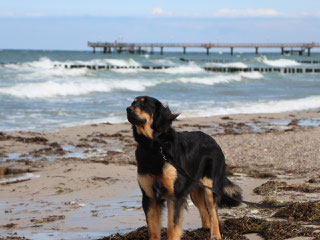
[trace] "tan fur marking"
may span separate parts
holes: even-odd
[[[134,102],[137,102],[137,98],[136,99],[135,97]]]
[[[182,206],[180,209],[179,217],[178,222],[177,224],[174,224],[174,216],[175,210],[174,203],[172,200],[168,200],[167,202],[168,210],[168,240],[180,240],[183,232],[182,230],[183,214],[184,207]]]
[[[154,196],[152,187],[154,183],[155,179],[155,177],[149,174],[142,175],[138,174],[138,182],[140,186],[144,191],[148,197],[153,198],[153,196]]]
[[[170,195],[174,195],[174,184],[177,178],[177,173],[176,168],[175,168],[170,164],[166,162],[163,168],[163,172],[161,176],[161,181],[164,186],[168,191]]]
[[[138,134],[142,134],[151,139],[153,139],[153,129],[151,128],[153,121],[153,115],[150,116],[149,114],[143,111],[138,107],[135,110],[136,113],[140,119],[145,119],[146,121],[147,122],[143,125],[142,126],[136,125],[137,131]]]
[[[141,101],[144,102],[145,100],[145,98],[141,98]]]
[[[149,235],[149,239],[152,240],[160,240],[161,221],[162,209],[161,205],[154,202],[153,201],[149,208],[147,215],[148,229]]]
[[[210,240],[216,239],[221,240],[221,234],[220,234],[218,218],[217,211],[217,207],[214,201],[213,194],[211,190],[206,188],[204,191],[205,191],[205,196],[207,208],[209,212],[210,222]],[[210,179],[205,177],[202,179],[202,183],[212,188],[213,184],[213,181]]]
[[[210,228],[210,220],[208,211],[206,206],[205,193],[203,189],[199,187],[196,187],[191,193],[191,198],[196,207],[198,208],[200,215],[202,223],[202,227],[205,228]]]

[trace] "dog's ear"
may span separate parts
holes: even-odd
[[[173,114],[169,108],[170,107],[166,106],[164,107],[161,102],[157,102],[156,105],[156,109],[155,114],[153,118],[153,129],[158,132],[160,133],[164,133],[168,130],[172,123],[179,115],[180,114]]]

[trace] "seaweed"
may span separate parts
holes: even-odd
[[[320,191],[320,187],[313,187],[307,184],[299,185],[292,184],[290,185],[285,182],[275,181],[269,181],[256,188],[252,191],[255,193],[261,195],[267,195],[273,192],[281,190],[284,191],[293,191],[307,193],[319,193]]]
[[[274,181],[269,181],[256,188],[252,191],[255,193],[261,195],[269,195],[270,193],[275,191],[279,189],[279,187],[283,186],[287,186],[287,184],[286,182]]]
[[[315,237],[315,239],[319,239],[320,235],[314,232],[315,229],[308,227],[304,227],[296,223],[290,223],[282,221],[269,221],[261,219],[250,217],[242,217],[244,218],[231,219],[225,220],[221,228],[222,236],[224,240],[246,240],[245,234],[256,233],[262,237],[266,240],[279,240],[288,238],[299,237],[297,236]],[[101,240],[148,240],[148,231],[147,227],[141,227],[136,230],[122,235],[118,233],[105,237],[98,239]],[[209,239],[209,229],[200,228],[195,230],[189,231],[184,231],[182,238],[182,240],[204,240]],[[164,227],[161,231],[161,240],[167,239],[166,229]]]
[[[53,222],[58,220],[62,220],[66,218],[65,217],[64,215],[54,215],[52,216],[47,217],[38,219],[32,219],[30,220],[31,222],[36,224],[45,223]]]
[[[294,203],[282,208],[276,212],[273,216],[274,217],[280,218],[293,219],[297,221],[302,221],[316,223],[320,224],[320,203],[318,202],[305,202],[301,203]]]

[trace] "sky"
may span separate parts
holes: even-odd
[[[320,42],[320,0],[271,0],[265,1],[241,0],[226,0],[222,1],[210,0],[138,0],[134,1],[130,0],[113,1],[109,0],[56,0],[52,1],[44,0],[0,0],[0,49],[34,49],[89,50],[87,46],[88,41],[112,42],[116,40],[124,42],[175,42],[204,43],[209,42],[230,43],[235,42],[239,43],[258,42]]]

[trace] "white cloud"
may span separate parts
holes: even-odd
[[[229,9],[225,8],[217,11],[212,14],[213,17],[269,17],[280,16],[283,15],[279,12],[273,9]]]
[[[164,11],[163,10],[162,8],[153,8],[152,10],[152,14],[155,15],[162,15]]]
[[[162,8],[158,7],[154,8],[152,10],[152,15],[157,16],[173,16],[176,15],[172,12],[163,10]]]

